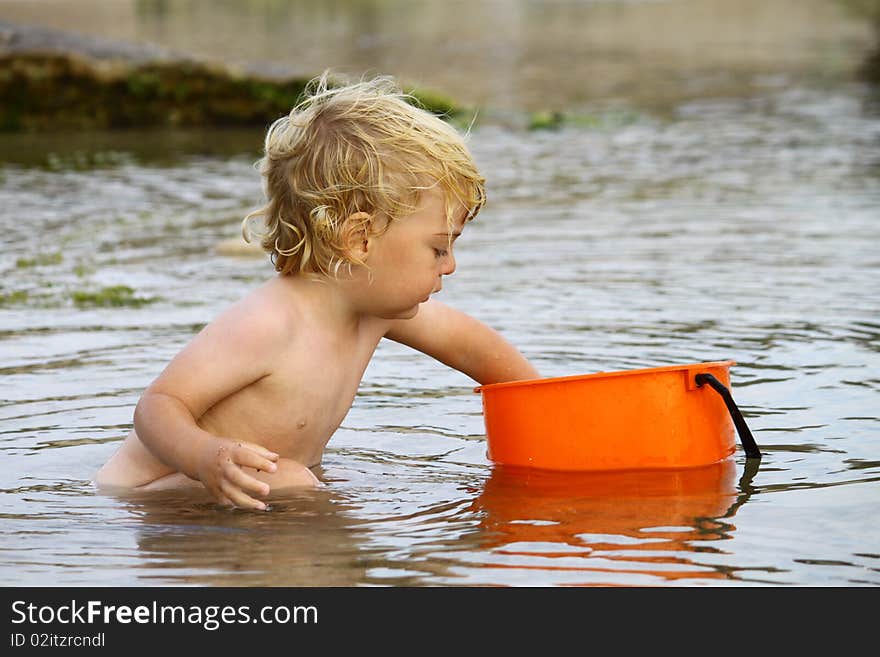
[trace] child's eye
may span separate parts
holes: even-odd
[[[448,252],[447,250],[443,249],[438,249],[434,248],[434,252],[436,257],[441,258],[446,256]]]

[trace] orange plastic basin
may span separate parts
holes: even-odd
[[[481,392],[488,447],[488,458],[500,464],[556,470],[578,471],[677,468],[707,465],[728,457],[735,452],[735,426],[724,400],[709,385],[698,386],[694,377],[707,372],[730,389],[729,368],[734,361],[721,361],[633,370],[510,382],[479,386],[474,391]]]

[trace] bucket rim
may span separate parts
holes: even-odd
[[[730,367],[737,364],[732,360],[725,360],[664,366],[607,372],[603,371],[586,374],[523,380],[512,381],[481,385],[474,388],[474,393],[481,393],[487,390],[495,390],[504,388],[525,387],[564,382],[594,379],[609,378],[632,375],[660,373],[680,371],[687,371],[700,368],[723,367]]]

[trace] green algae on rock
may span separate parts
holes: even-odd
[[[33,258],[17,258],[15,265],[18,268],[26,268],[58,264],[62,263],[63,257],[60,252],[54,252],[52,253],[40,254]]]
[[[537,111],[530,114],[527,128],[530,130],[555,130],[562,126],[565,121],[565,117],[561,112],[555,111]]]
[[[157,301],[158,297],[135,297],[135,290],[127,286],[120,285],[116,286],[105,287],[96,292],[77,291],[71,292],[71,297],[76,305],[80,307],[139,307]]]
[[[84,129],[263,126],[288,113],[298,100],[311,77],[291,75],[285,77],[235,69],[218,62],[204,61],[156,46],[104,39],[29,25],[21,25],[0,21],[0,131],[34,132],[50,129]],[[410,87],[405,90],[417,105],[446,119],[453,119],[465,112],[452,99],[432,90]]]
[[[100,128],[227,126],[265,125],[289,112],[303,92],[308,79],[271,80],[232,72],[221,67],[194,62],[155,62],[134,65],[93,61],[78,55],[53,53],[0,54],[0,131],[29,131],[53,128]],[[408,89],[416,103],[428,111],[444,117],[455,117],[463,110],[442,94],[422,89]]]
[[[7,293],[0,292],[0,306],[12,305],[22,303],[28,300],[30,294],[25,290],[18,290]]]
[[[155,126],[245,125],[269,122],[288,111],[302,92],[307,80],[276,82],[240,76],[224,70],[193,62],[172,63],[157,62],[133,66],[100,64],[75,55],[50,53],[9,54],[0,58],[0,130],[37,130],[51,128],[117,128]]]
[[[644,120],[643,114],[629,108],[613,108],[592,113],[568,113],[557,111],[546,111],[534,112],[529,115],[527,129],[532,130],[555,130],[565,126],[572,126],[589,129],[612,129]]]

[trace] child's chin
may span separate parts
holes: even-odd
[[[414,317],[418,314],[419,306],[418,304],[405,310],[399,312],[388,318],[389,319],[410,319]]]

